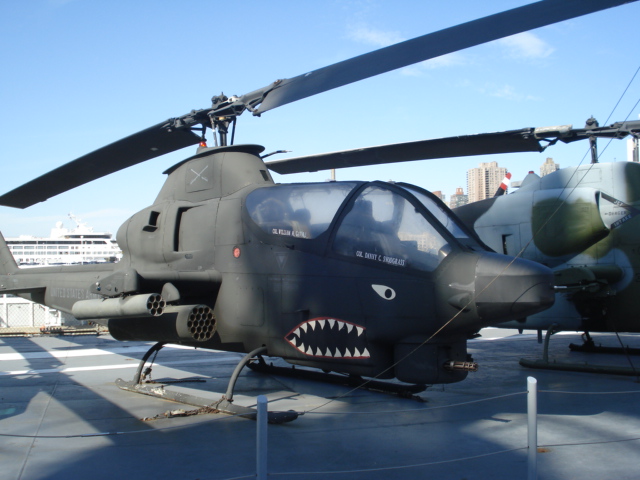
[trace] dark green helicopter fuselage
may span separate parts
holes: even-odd
[[[413,185],[381,182],[336,182],[276,185],[259,155],[262,146],[200,147],[198,154],[173,167],[154,204],[129,218],[118,231],[117,237],[124,259],[115,264],[18,269],[5,245],[1,257],[3,265],[0,289],[107,326],[115,339],[165,342],[244,353],[265,345],[268,355],[282,357],[288,362],[351,374],[397,378],[411,383],[448,383],[463,379],[467,373],[462,366],[469,361],[465,341],[482,327],[527,316],[549,307],[553,303],[552,274],[545,266],[492,253],[435,196]]]

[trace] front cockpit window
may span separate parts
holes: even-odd
[[[304,239],[314,239],[326,231],[344,200],[356,186],[355,182],[340,183],[302,184],[281,185],[255,190],[247,196],[246,207],[250,216],[260,227],[264,232],[279,236]]]
[[[439,222],[456,238],[461,239],[465,239],[469,238],[465,232],[456,222],[450,213],[449,213],[444,205],[415,189],[406,186],[402,186],[405,190],[409,192],[421,202],[430,213],[434,215]]]
[[[401,268],[407,267],[427,271],[433,271],[445,256],[447,242],[430,222],[418,211],[414,205],[401,195],[378,185],[366,187],[356,198],[351,209],[344,217],[336,232],[333,249],[336,253],[364,261],[379,263]]]

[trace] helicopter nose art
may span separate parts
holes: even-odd
[[[367,348],[366,331],[364,327],[338,319],[330,318],[316,318],[304,322],[298,325],[285,336],[286,341],[300,352],[311,357],[364,359],[369,358],[370,354]]]
[[[553,287],[553,273],[547,267],[528,260],[512,258],[490,253],[482,256],[477,263],[475,287],[476,293],[476,304],[479,316],[483,319],[491,322],[501,318],[513,318],[524,317],[544,310],[553,305],[555,299]]]

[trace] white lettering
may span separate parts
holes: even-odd
[[[367,260],[371,260],[390,265],[405,267],[406,265],[406,261],[405,259],[378,254],[360,251],[356,251],[355,256],[359,258],[363,258]]]

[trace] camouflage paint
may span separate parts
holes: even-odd
[[[532,208],[531,219],[535,245],[544,254],[553,257],[557,257],[567,255],[577,251],[581,251],[607,236],[609,232],[603,223],[596,204],[579,199],[574,202],[569,202],[556,199],[548,199],[536,203]]]

